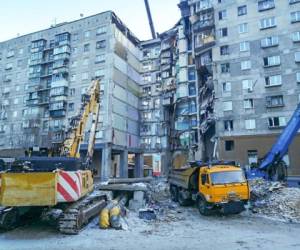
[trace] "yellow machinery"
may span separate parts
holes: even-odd
[[[94,80],[86,95],[82,95],[82,105],[77,115],[72,118],[64,141],[60,148],[60,155],[57,157],[26,157],[18,159],[9,169],[0,173],[0,227],[7,229],[13,228],[18,225],[23,215],[27,214],[31,211],[45,211],[45,207],[51,215],[51,209],[60,209],[60,215],[58,219],[59,230],[64,233],[73,234],[77,233],[86,222],[92,217],[98,214],[101,209],[105,206],[105,197],[100,195],[87,195],[93,191],[93,179],[90,165],[94,149],[96,129],[99,113],[99,101],[100,91],[99,80]],[[91,113],[93,116],[92,125],[90,131],[89,141],[87,154],[85,158],[80,158],[79,150],[87,122]]]
[[[208,215],[217,210],[224,214],[228,214],[239,213],[244,210],[244,206],[248,201],[250,197],[249,185],[244,176],[242,169],[229,163],[227,164],[220,162],[212,165],[203,165],[181,169],[176,169],[172,170],[169,176],[170,188],[171,195],[173,200],[178,202],[182,205],[187,205],[194,201],[196,201],[200,213],[204,215]]]

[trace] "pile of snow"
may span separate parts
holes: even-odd
[[[269,182],[262,179],[255,179],[250,181],[251,199],[251,210],[255,213],[260,214],[272,219],[280,220],[288,222],[293,222],[300,223],[300,188],[290,188],[286,187],[283,183],[277,182]]]

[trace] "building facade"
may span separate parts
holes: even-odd
[[[139,47],[139,41],[113,12],[105,12],[97,15],[85,18],[73,22],[59,24],[47,29],[0,43],[0,83],[1,87],[0,110],[0,149],[7,149],[4,154],[10,151],[13,156],[23,154],[23,150],[16,150],[37,146],[46,148],[53,147],[63,141],[69,118],[75,115],[81,104],[81,96],[91,84],[92,79],[98,78],[101,82],[101,92],[100,115],[97,128],[95,162],[100,175],[105,179],[111,176],[127,176],[127,160],[128,152],[136,154],[137,161],[141,159],[139,139],[139,109],[140,63],[141,51]],[[112,163],[115,155],[118,155],[123,167],[117,171]],[[84,143],[81,149],[85,149]]]
[[[266,154],[286,124],[299,103],[299,84],[300,66],[299,62],[300,50],[300,1],[296,0],[281,1],[277,0],[255,0],[251,1],[237,0],[202,0],[194,1],[181,1],[179,5],[183,18],[188,15],[187,25],[189,32],[187,39],[192,37],[193,45],[193,54],[195,59],[198,79],[199,117],[199,132],[205,158],[210,159],[214,158],[230,160],[235,160],[244,166],[248,166]],[[290,166],[290,173],[300,175],[298,148],[300,147],[298,137],[290,147],[289,153],[285,160]]]

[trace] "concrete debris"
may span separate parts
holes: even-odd
[[[269,182],[262,179],[255,179],[250,181],[251,195],[251,208],[252,212],[262,215],[272,219],[279,220],[287,222],[291,222],[300,223],[300,188],[290,188],[286,187],[283,183],[277,182]]]
[[[147,208],[149,209],[140,209],[139,212],[139,217],[140,219],[149,220],[154,220],[156,219],[156,215],[153,209]]]

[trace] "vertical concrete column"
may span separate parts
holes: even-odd
[[[101,181],[107,181],[109,179],[111,172],[112,163],[111,156],[112,150],[110,146],[106,146],[102,149],[102,153],[101,170]]]
[[[136,178],[140,177],[144,177],[144,155],[139,153],[137,154],[135,154],[135,166],[134,170],[135,172],[135,176]]]
[[[128,178],[128,150],[125,150],[121,152],[120,157],[120,177],[123,178]]]

